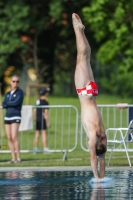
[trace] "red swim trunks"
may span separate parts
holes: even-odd
[[[83,88],[75,89],[77,90],[77,94],[80,95],[93,96],[97,96],[98,94],[98,88],[95,82],[90,82],[89,85],[88,85]]]

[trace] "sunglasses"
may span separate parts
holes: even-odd
[[[19,83],[19,81],[14,81],[14,80],[11,82],[16,83],[14,82]]]

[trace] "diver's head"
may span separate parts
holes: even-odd
[[[107,151],[107,148],[105,144],[99,142],[99,143],[96,144],[96,154],[97,156],[101,156],[103,154]]]

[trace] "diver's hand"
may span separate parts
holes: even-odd
[[[100,183],[101,179],[99,178],[95,178],[94,180],[96,183]]]

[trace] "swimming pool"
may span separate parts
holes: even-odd
[[[27,170],[29,171],[10,171],[0,172],[0,199],[5,200],[9,199],[12,200],[71,200],[97,200],[97,199],[101,200],[105,199],[110,200],[129,200],[133,199],[133,171],[129,170],[107,171],[106,174],[106,182],[99,184],[94,184],[89,182],[93,177],[92,171],[33,171]]]

